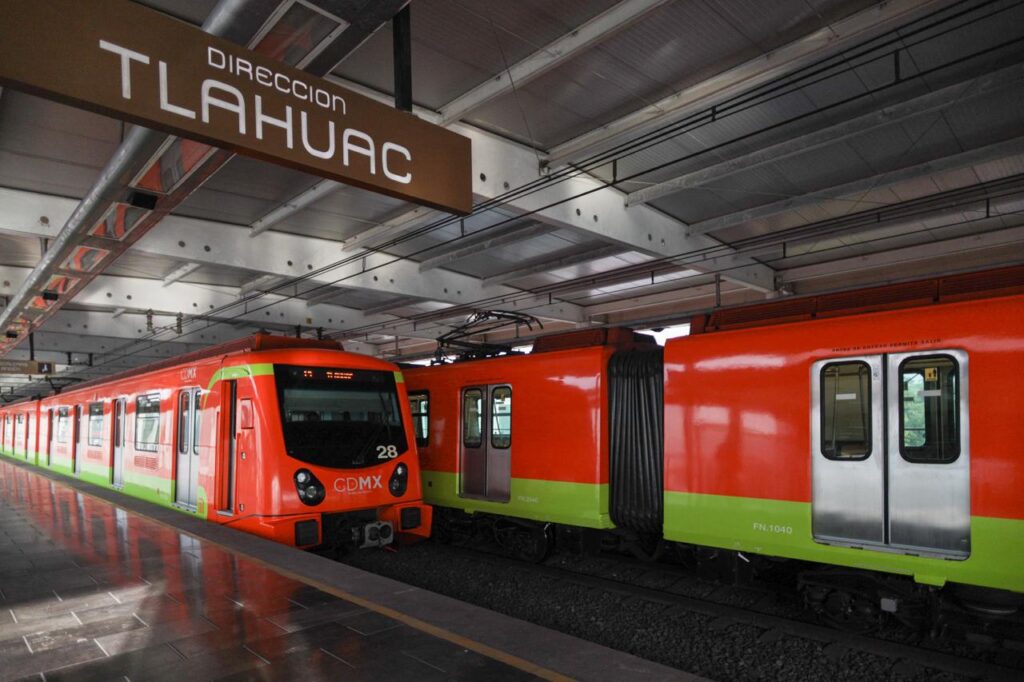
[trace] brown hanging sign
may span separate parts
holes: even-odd
[[[439,209],[465,214],[472,209],[470,139],[209,34],[195,27],[127,0],[5,0],[0,15],[0,84],[331,179]]]

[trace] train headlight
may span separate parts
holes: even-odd
[[[326,490],[322,483],[307,469],[299,469],[295,473],[293,477],[299,499],[305,504],[309,506],[314,506],[322,502],[325,498]]]
[[[388,487],[391,494],[396,497],[400,497],[405,494],[408,484],[408,469],[407,465],[403,463],[399,463],[395,468],[394,472],[390,478]]]

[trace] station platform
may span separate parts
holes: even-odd
[[[219,679],[472,680],[694,680],[699,678],[550,630],[214,524],[76,480],[0,459],[0,680],[204,680]]]

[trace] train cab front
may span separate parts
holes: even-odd
[[[260,516],[257,533],[303,548],[332,548],[337,549],[383,547],[393,543],[426,538],[430,535],[431,507],[422,503],[419,466],[401,374],[379,361],[361,358],[389,369],[359,369],[301,365],[274,364],[276,410],[271,409],[267,399],[267,422],[279,424],[280,436],[270,427],[262,458],[264,489],[271,513]]]

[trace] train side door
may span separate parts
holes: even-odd
[[[124,466],[124,444],[126,401],[122,397],[113,402],[113,415],[111,436],[112,446],[112,484],[117,487],[123,486],[124,480],[123,474]]]
[[[31,458],[33,451],[33,435],[35,434],[34,427],[34,414],[30,411],[26,416],[25,448],[25,459],[28,460]]]
[[[970,469],[967,371],[967,355],[962,350],[937,351],[888,355],[888,389],[890,409],[888,431],[888,492],[890,544],[912,551],[920,549],[960,557],[970,555]]]
[[[506,502],[510,499],[511,477],[511,387],[506,385],[464,387],[462,394],[460,477],[460,494],[465,497],[474,497],[493,501]]]
[[[199,433],[199,389],[187,389],[179,392],[176,443],[176,474],[175,503],[193,510],[197,508]]]
[[[47,412],[47,430],[46,453],[46,457],[45,462],[47,467],[51,466],[51,461],[55,430],[55,411],[51,407]]]
[[[881,356],[864,356],[821,361],[812,366],[812,523],[815,540],[857,545],[862,543],[881,544],[885,542],[885,455],[883,435],[884,404],[883,383],[883,362]]]
[[[224,434],[219,449],[216,477],[219,496],[218,513],[222,515],[233,515],[235,508],[236,465],[237,445],[237,380],[222,381],[220,418],[224,420],[223,427],[220,432]]]
[[[910,554],[938,554],[956,559],[970,555],[970,483],[967,374],[967,354],[961,351],[949,350],[832,359],[816,362],[812,368],[812,515],[814,539],[820,542],[858,547],[870,546]]]
[[[486,416],[486,405],[485,401],[486,387],[469,387],[462,390],[460,469],[460,495],[467,497],[486,497],[487,477],[486,466],[487,462],[485,430]]]
[[[81,454],[80,439],[82,434],[81,419],[82,409],[80,405],[74,405],[74,418],[71,451],[73,470],[76,475],[81,474]]]

